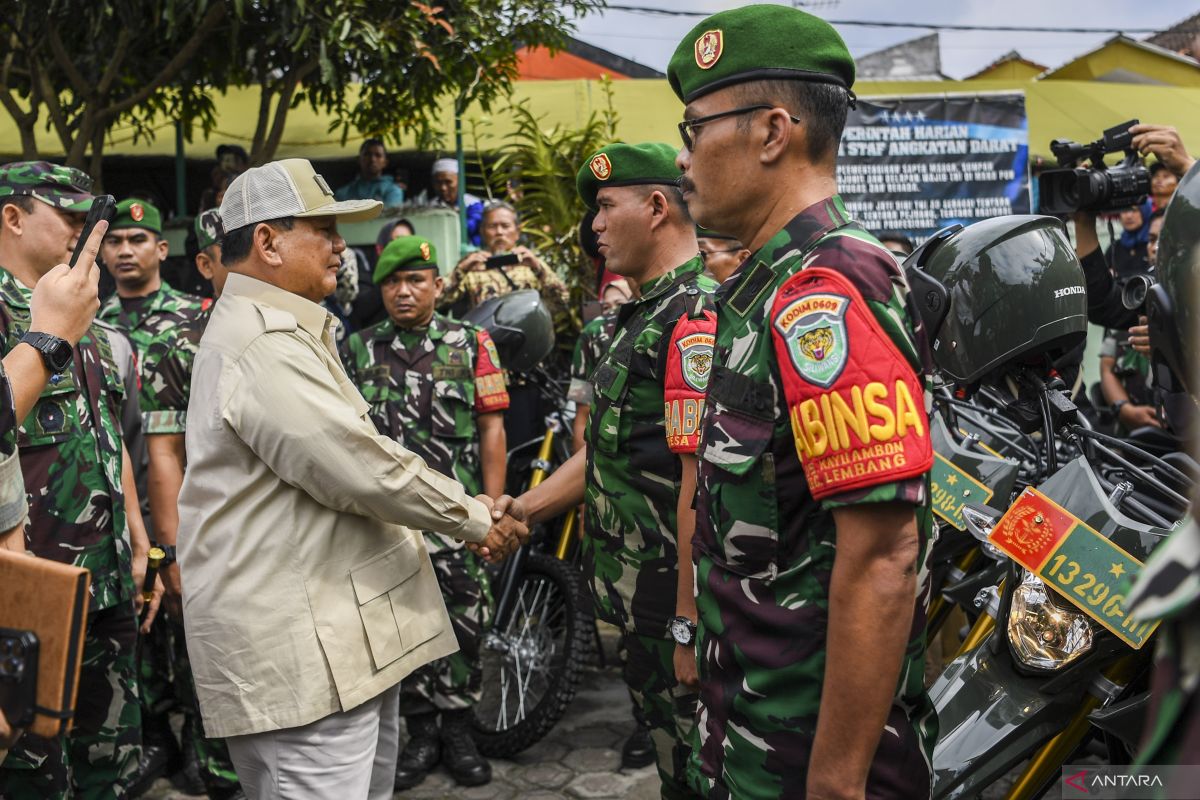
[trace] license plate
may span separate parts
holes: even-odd
[[[1118,589],[1138,574],[1144,564],[1036,489],[1028,487],[998,522],[989,537],[990,542],[1011,557],[1108,630],[1135,649],[1140,649],[1157,627],[1158,622],[1142,622],[1129,618],[1124,595]]]
[[[993,497],[993,491],[948,459],[935,452],[935,459],[931,469],[931,505],[933,512],[959,531],[966,531],[966,525],[962,515],[962,507],[969,502],[986,504]]]

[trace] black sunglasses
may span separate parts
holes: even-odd
[[[685,148],[692,151],[695,135],[695,129],[701,126],[723,118],[742,115],[760,110],[772,110],[778,106],[763,104],[757,104],[749,106],[741,107],[711,115],[683,121],[678,124],[678,129]],[[802,122],[799,118],[789,114],[789,119],[794,123]]]

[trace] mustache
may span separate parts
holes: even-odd
[[[682,191],[695,192],[695,182],[685,176],[681,176],[675,180],[676,186]]]

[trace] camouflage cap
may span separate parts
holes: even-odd
[[[681,173],[675,162],[677,149],[669,145],[660,143],[646,143],[635,145],[613,143],[594,153],[579,169],[576,180],[578,194],[590,209],[597,209],[597,193],[603,188],[613,186],[650,185],[677,185]]]
[[[155,206],[140,198],[129,198],[118,203],[115,217],[109,226],[109,230],[117,230],[133,228],[146,230],[161,236],[162,231],[161,218],[161,212]]]
[[[218,209],[214,208],[202,212],[194,219],[194,227],[198,250],[204,250],[213,245],[219,243],[224,233]]]
[[[91,206],[93,196],[91,192],[93,181],[87,174],[76,168],[53,164],[45,161],[14,162],[0,166],[0,198],[11,196],[25,196],[32,197],[61,210],[75,212],[86,212]]]
[[[429,269],[438,270],[436,249],[426,238],[414,236],[400,236],[388,243],[380,254],[373,275],[373,282],[379,284],[395,271],[411,271]]]

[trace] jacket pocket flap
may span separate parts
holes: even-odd
[[[352,569],[350,575],[358,603],[362,605],[398,586],[417,572],[421,563],[415,538],[406,538],[404,541],[371,560]]]

